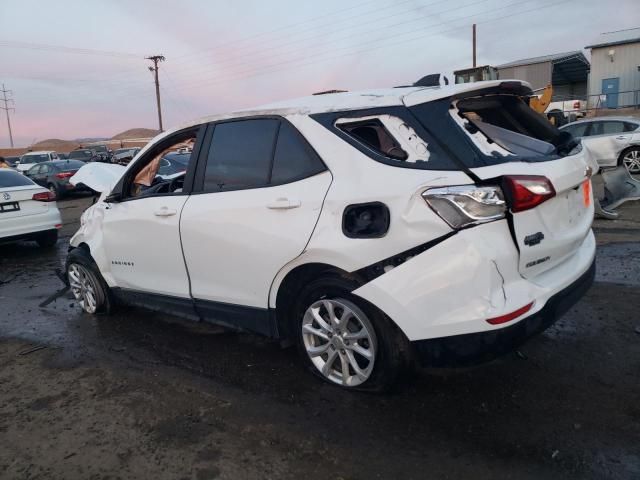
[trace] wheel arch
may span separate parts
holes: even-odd
[[[287,272],[281,279],[278,285],[272,286],[275,293],[272,299],[275,313],[275,321],[277,325],[278,335],[282,340],[286,340],[292,337],[291,318],[291,311],[294,306],[297,295],[310,281],[320,276],[329,275],[334,275],[348,278],[361,285],[365,283],[364,279],[355,274],[350,273],[336,266],[324,263],[315,262],[298,265]]]

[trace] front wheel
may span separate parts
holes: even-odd
[[[110,306],[108,287],[102,279],[99,271],[92,258],[83,249],[77,248],[69,253],[66,264],[66,271],[70,289],[74,297],[82,309],[86,312],[92,314],[108,311]]]
[[[631,147],[623,152],[620,157],[620,164],[625,166],[630,173],[635,175],[640,174],[640,147]]]
[[[312,372],[327,382],[349,389],[359,390],[382,391],[392,386],[405,363],[408,352],[408,342],[400,330],[376,307],[350,293],[357,285],[345,278],[331,276],[313,281],[301,293],[295,315],[297,343],[301,356]]]

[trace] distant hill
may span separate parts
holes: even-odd
[[[81,145],[76,141],[72,141],[57,139],[45,139],[34,144],[29,148],[33,151],[44,150],[51,150],[61,152],[66,152],[71,151],[79,147]]]
[[[148,138],[155,137],[159,132],[158,130],[143,128],[134,128],[125,131],[113,136],[111,140],[122,140],[134,138]]]

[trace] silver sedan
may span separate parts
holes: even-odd
[[[596,117],[573,122],[560,128],[563,131],[567,131],[577,138],[581,138],[584,146],[588,148],[601,167],[614,167],[620,165],[625,165],[631,174],[640,174],[640,119],[632,117]]]

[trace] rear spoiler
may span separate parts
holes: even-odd
[[[534,93],[530,86],[517,81],[504,81],[497,85],[493,85],[485,88],[460,93],[452,96],[451,98],[455,100],[472,97],[486,95],[508,94],[523,97],[529,97],[535,94]]]

